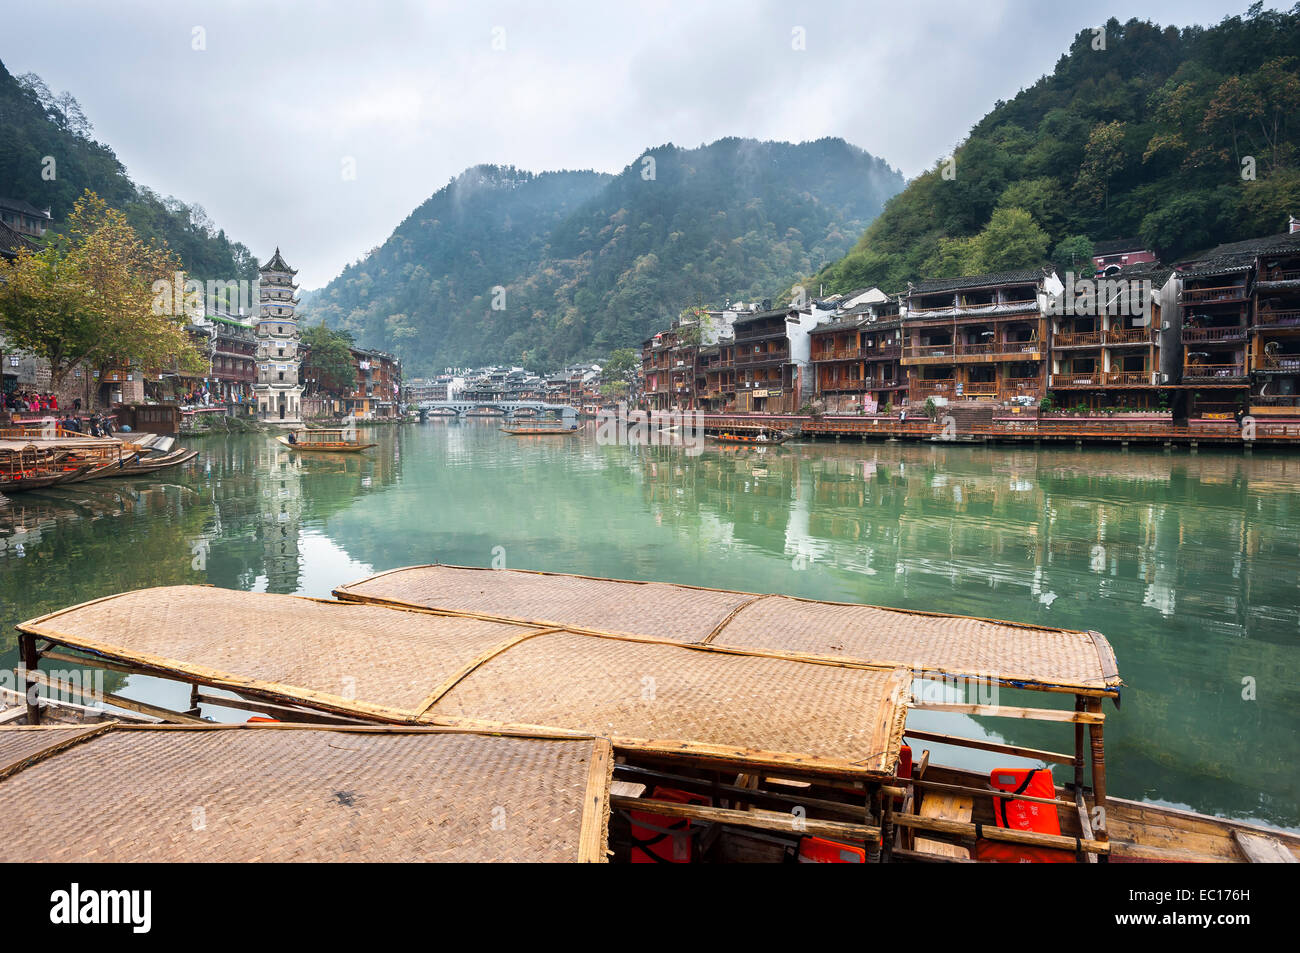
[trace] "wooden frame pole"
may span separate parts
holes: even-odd
[[[35,635],[21,632],[19,638],[21,659],[24,670],[25,694],[28,724],[39,725],[41,720],[39,700],[37,693],[37,681],[33,674],[37,671],[40,656],[36,646]]]
[[[1087,706],[1089,711],[1098,716],[1099,720],[1088,726],[1090,738],[1094,805],[1101,809],[1099,822],[1095,827],[1095,837],[1102,842],[1108,841],[1106,817],[1106,806],[1107,790],[1104,747],[1103,722],[1101,718],[1101,701],[1097,699],[1088,699]]]

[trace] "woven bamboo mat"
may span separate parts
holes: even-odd
[[[688,587],[659,583],[642,583],[558,574],[434,565],[394,570],[336,589],[338,598],[381,601],[415,607],[474,613],[547,625],[594,629],[621,634],[633,634],[680,641],[702,641],[738,607],[754,597],[750,594]]]
[[[1121,684],[1109,646],[1101,636],[1085,632],[996,623],[974,618],[913,613],[866,606],[823,603],[783,597],[768,597],[743,607],[712,639],[710,644],[864,659],[938,673],[991,676],[1094,689]]]
[[[543,725],[609,736],[617,747],[708,754],[710,749],[729,757],[890,774],[897,758],[910,678],[905,673],[695,649],[663,642],[647,642],[556,632],[519,643],[475,669],[432,706],[425,719],[466,719],[477,722]]]
[[[313,861],[460,862],[604,860],[611,761],[608,743],[597,739],[545,739],[442,732],[310,730],[269,726],[252,728],[118,728],[59,751],[0,781],[0,861],[57,861]],[[9,740],[0,728],[0,751]]]
[[[0,778],[23,767],[26,763],[39,758],[43,753],[56,750],[104,730],[104,725],[78,725],[74,726],[25,726],[0,729]]]
[[[482,653],[530,630],[514,624],[439,617],[378,607],[196,586],[143,589],[73,607],[24,624],[23,630],[141,664],[156,665],[179,673],[228,673],[263,686],[292,686],[305,701],[332,701],[334,707],[367,711],[396,719],[415,717],[430,690]]]
[[[1078,690],[1113,689],[1121,684],[1113,652],[1105,638],[1098,633],[1017,624],[959,616],[651,583],[641,583],[545,573],[422,565],[387,572],[335,590],[340,598],[531,621],[535,623],[754,649],[839,657],[884,667],[901,666],[937,675],[978,676]]]

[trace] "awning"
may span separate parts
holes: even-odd
[[[9,862],[286,862],[376,861],[381,862],[605,861],[612,752],[603,739],[484,734],[444,729],[307,727],[284,725],[184,726],[131,726],[110,722],[94,726],[0,728],[0,859]]]

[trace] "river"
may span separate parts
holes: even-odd
[[[573,438],[513,438],[489,421],[435,421],[368,431],[378,446],[358,457],[300,458],[261,434],[196,438],[197,462],[140,480],[96,482],[17,495],[0,513],[0,660],[9,669],[17,662],[14,622],[111,593],[145,586],[199,583],[246,590],[326,596],[334,586],[392,567],[427,562],[537,569],[789,594],[1099,630],[1112,641],[1126,686],[1119,712],[1106,703],[1110,793],[1300,829],[1300,535],[1300,458],[1262,452],[1074,450],[893,443],[792,444],[760,449],[711,447],[694,457],[675,447],[598,446],[591,424]],[[1032,747],[1072,750],[1072,737],[1061,726],[923,713],[934,723],[961,718],[964,728]],[[162,690],[155,681],[132,676],[121,691],[155,701]]]

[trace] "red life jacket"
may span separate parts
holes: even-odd
[[[1056,807],[1049,805],[1009,798],[993,797],[995,820],[997,827],[1055,835],[1062,834]],[[978,839],[975,846],[976,861],[1011,863],[1074,863],[1075,855],[1070,851]],[[990,773],[990,783],[995,789],[1042,798],[1055,798],[1055,791],[1051,773],[1049,769],[996,769]]]

